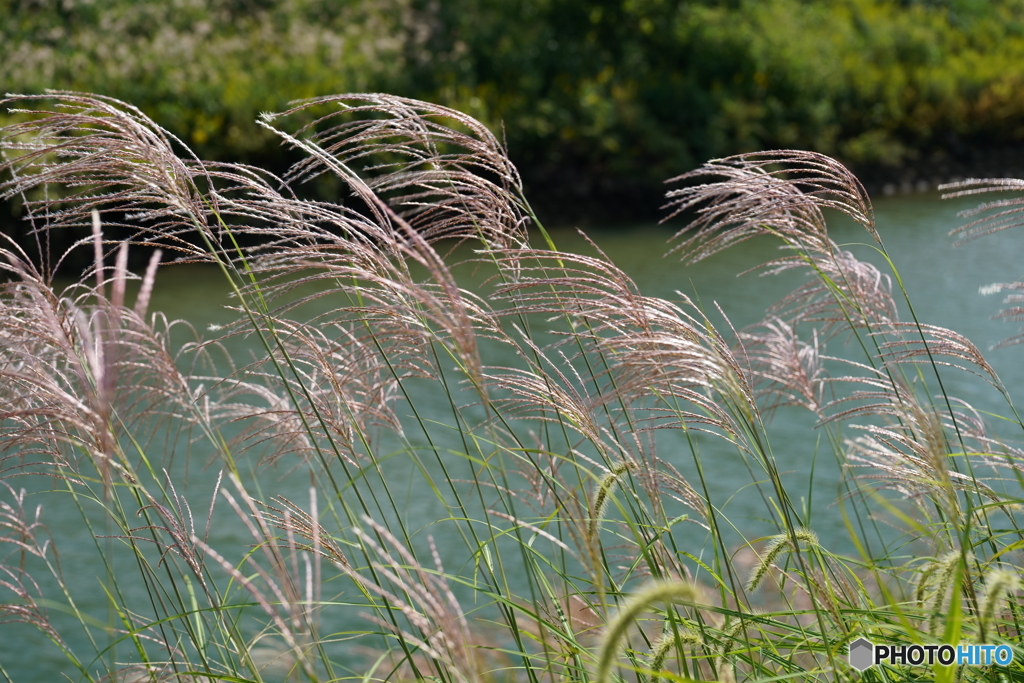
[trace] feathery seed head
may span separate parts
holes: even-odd
[[[749,579],[746,586],[747,591],[756,590],[777,558],[784,552],[797,551],[798,547],[793,542],[802,542],[813,549],[819,548],[820,544],[817,535],[811,530],[799,528],[790,533],[784,533],[771,537]]]
[[[596,538],[600,521],[603,517],[607,507],[611,488],[620,478],[624,474],[632,468],[632,464],[626,461],[621,461],[615,465],[601,478],[595,491],[592,506],[592,514],[588,528],[588,537],[592,541]]]
[[[614,662],[618,655],[622,640],[633,621],[641,614],[655,604],[660,603],[674,604],[679,603],[692,605],[701,602],[700,593],[694,585],[677,581],[657,581],[633,594],[618,611],[607,627],[598,650],[598,660],[595,672],[596,683],[609,683]]]
[[[1020,590],[1022,584],[1018,573],[1004,569],[1000,567],[989,569],[984,578],[984,593],[978,608],[978,621],[980,637],[983,642],[989,642],[998,628],[996,621],[997,612],[1009,594]]]

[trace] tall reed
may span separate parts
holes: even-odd
[[[93,681],[432,680],[436,681],[747,680],[1000,680],[1024,676],[1019,657],[1009,668],[878,666],[860,674],[847,666],[846,647],[860,636],[891,643],[1006,642],[1021,656],[1017,569],[1022,451],[1011,440],[1020,423],[1010,393],[968,338],[918,320],[900,280],[842,249],[828,234],[825,212],[840,211],[860,223],[886,260],[869,199],[857,179],[833,159],[807,152],[771,151],[717,160],[672,180],[667,215],[689,219],[674,241],[684,260],[696,261],[756,235],[778,239],[783,255],[762,265],[765,272],[804,270],[810,278],[746,330],[719,329],[696,301],[649,297],[597,247],[592,256],[559,251],[532,210],[505,148],[482,124],[455,110],[388,95],[340,95],[305,101],[259,122],[303,156],[283,178],[245,165],[203,162],[134,107],[95,95],[8,96],[19,122],[0,129],[4,198],[20,200],[36,235],[38,258],[6,239],[0,300],[0,420],[3,619],[37,627],[67,655],[69,677]],[[772,450],[769,415],[787,405],[810,410],[839,464],[849,539],[822,538]],[[236,320],[211,338],[148,309],[160,259],[213,264],[226,279]],[[94,539],[108,614],[86,610],[44,525],[46,509],[79,509],[80,533]],[[714,440],[728,445],[747,466],[769,533],[752,532],[725,516],[709,482],[717,473],[703,454]],[[944,389],[950,367],[982,375],[1008,405],[1001,428]],[[78,230],[95,264],[72,285],[60,289],[45,237],[53,230]],[[285,499],[250,474],[257,461],[310,471],[308,500]],[[349,189],[336,203],[305,201],[293,188],[322,174],[335,174]],[[204,493],[180,481],[172,462],[207,456],[212,477]],[[141,249],[153,255],[131,304],[129,256]],[[415,487],[439,514],[424,519],[398,487]],[[469,267],[487,276],[483,287],[463,288],[459,277]],[[965,234],[1002,226],[1003,213]],[[849,358],[826,354],[839,337]],[[231,351],[247,338],[249,357]],[[531,224],[544,244],[531,246]]]

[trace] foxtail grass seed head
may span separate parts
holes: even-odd
[[[980,637],[983,642],[990,642],[997,629],[996,618],[999,608],[1006,603],[1008,594],[1018,591],[1021,587],[1021,581],[1018,573],[999,568],[993,568],[984,576],[984,592],[978,608],[978,617]]]
[[[729,649],[731,645],[743,631],[748,624],[742,619],[736,618],[731,623],[727,623],[722,629],[718,638],[718,644],[715,650],[720,655],[724,655]]]
[[[660,581],[651,584],[638,592],[631,595],[608,624],[598,647],[598,660],[595,673],[596,683],[609,683],[614,662],[618,656],[622,641],[633,622],[646,610],[659,603],[696,605],[701,601],[699,592],[694,585],[678,581]]]
[[[775,536],[770,539],[763,552],[746,585],[747,591],[753,591],[759,586],[775,561],[782,553],[797,550],[793,543],[794,538],[797,542],[802,542],[812,548],[820,547],[817,535],[812,531],[805,529],[796,529],[790,534],[786,533]]]
[[[593,511],[588,528],[588,536],[591,541],[596,538],[599,524],[605,513],[608,505],[611,488],[632,466],[628,461],[621,461],[612,467],[601,479],[596,488],[592,505]]]
[[[656,673],[651,674],[650,683],[656,683],[662,678],[658,673],[662,670],[669,653],[677,645],[699,645],[703,642],[699,634],[689,629],[677,626],[675,631],[667,626],[662,636],[653,646],[650,657],[650,669]]]
[[[959,586],[953,586],[953,581],[961,569],[961,560],[963,556],[959,550],[951,550],[927,565],[922,572],[917,591],[918,597],[928,617],[930,632],[936,633],[942,621],[946,617],[945,606],[951,585],[954,590],[959,590]],[[967,554],[967,562],[969,566],[974,556]]]

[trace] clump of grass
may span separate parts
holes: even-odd
[[[379,680],[494,681],[725,680],[917,680],[912,667],[853,672],[839,653],[860,635],[897,644],[989,640],[1019,645],[1018,579],[1007,563],[1022,541],[1018,517],[1022,453],[1003,432],[1020,427],[1010,393],[976,347],[960,334],[917,320],[897,272],[885,273],[831,241],[825,211],[838,210],[859,222],[884,255],[869,199],[857,179],[833,159],[807,152],[773,152],[720,159],[676,179],[685,185],[668,193],[670,216],[689,216],[675,249],[695,261],[756,235],[778,239],[784,255],[763,265],[766,272],[804,270],[809,280],[769,310],[760,325],[723,332],[694,300],[648,297],[605,253],[561,253],[534,213],[505,149],[483,125],[458,111],[388,95],[342,95],[310,100],[260,123],[305,156],[282,178],[249,166],[204,162],[137,110],[116,100],[74,93],[8,97],[20,121],[0,130],[4,198],[22,197],[44,263],[5,239],[0,304],[0,543],[4,618],[36,627],[60,648],[81,680]],[[840,500],[854,554],[841,554],[842,539],[823,538],[775,456],[769,414],[782,409],[808,409],[839,464]],[[224,275],[237,319],[211,339],[148,310],[160,262],[212,263]],[[108,611],[99,615],[65,574],[38,509],[77,509],[81,535],[93,542]],[[709,484],[711,443],[734,450],[750,474],[749,493],[762,499],[765,534],[726,517]],[[95,264],[70,287],[59,288],[44,245],[52,230],[78,230]],[[949,370],[978,373],[1008,405],[1001,430],[944,388]],[[268,462],[310,472],[309,504],[284,496],[252,471]],[[292,188],[321,174],[335,174],[350,191],[335,203],[301,200]],[[199,459],[221,472],[205,487],[183,481],[180,463]],[[129,256],[154,250],[131,306]],[[760,537],[770,541],[750,571],[735,553]],[[635,620],[655,602],[668,602],[653,632]],[[463,287],[462,265],[486,274],[483,285]],[[988,680],[989,670],[961,668],[961,680]],[[112,243],[105,235],[115,228],[130,237]],[[901,298],[914,319],[899,320]],[[532,225],[545,244],[530,245]]]

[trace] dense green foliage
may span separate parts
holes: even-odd
[[[401,3],[261,2],[21,2],[17,0],[0,5],[4,57],[0,62],[0,79],[6,91],[39,92],[48,88],[96,91],[114,97],[127,97],[209,158],[223,158],[228,154],[272,153],[276,143],[252,123],[258,114],[292,101],[342,89],[383,88],[402,66],[394,57],[402,48],[400,21],[394,17]]]
[[[131,101],[193,146],[203,158],[244,159],[281,169],[286,161],[278,144],[252,123],[260,111],[281,110],[289,100],[337,92],[388,91],[453,106],[503,130],[529,185],[568,198],[619,197],[658,188],[663,178],[719,155],[777,147],[813,149],[836,156],[862,170],[957,154],[964,148],[1018,141],[1024,136],[1024,4],[1019,0],[772,0],[744,1],[618,0],[602,2],[575,0],[403,0],[331,2],[326,0],[107,1],[3,0],[0,4],[0,83],[7,92],[38,92],[50,87],[102,93]]]

